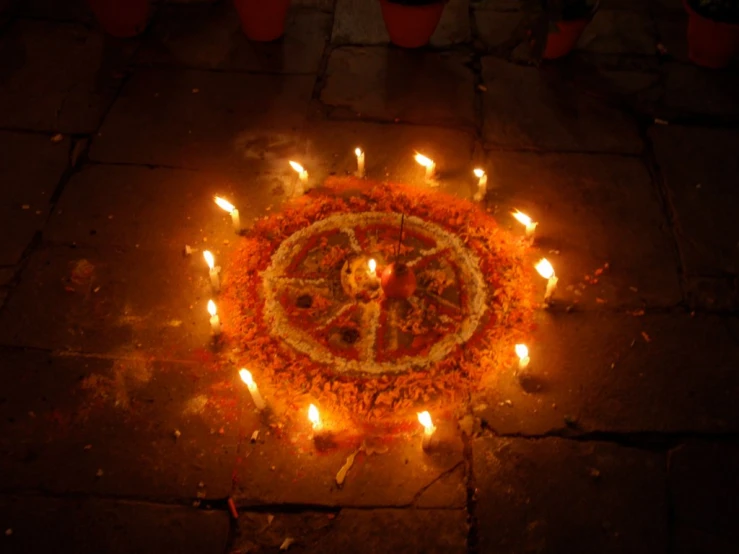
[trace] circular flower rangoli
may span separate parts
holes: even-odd
[[[513,344],[530,330],[533,308],[530,292],[531,273],[523,262],[526,245],[497,226],[490,216],[470,202],[431,191],[348,178],[329,180],[326,185],[288,204],[282,212],[259,220],[229,263],[224,284],[224,330],[239,362],[255,372],[276,397],[295,405],[304,403],[306,396],[331,410],[367,419],[382,419],[424,406],[464,400],[485,376],[512,363]],[[397,260],[412,268],[419,285],[409,299],[386,298],[381,289],[379,275],[383,267]],[[369,272],[369,259],[377,260],[378,273]],[[401,214],[406,214],[400,242]]]

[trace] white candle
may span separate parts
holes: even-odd
[[[209,268],[209,272],[212,289],[214,293],[218,293],[220,290],[220,282],[219,275],[220,267],[214,267],[214,258],[211,252],[206,250],[203,253],[206,262]]]
[[[246,384],[256,408],[260,411],[264,410],[265,406],[265,403],[251,374],[247,369],[243,368],[238,372],[243,382]]]
[[[211,315],[210,322],[212,334],[215,336],[219,336],[221,333],[221,325],[220,320],[217,314],[217,309],[215,304],[213,300],[209,300],[207,309],[210,315]]]
[[[299,180],[295,190],[295,195],[300,195],[304,194],[305,190],[305,185],[307,184],[308,176],[308,172],[298,163],[293,161],[289,161],[290,166],[299,174]]]
[[[538,273],[543,277],[548,280],[545,295],[544,302],[550,302],[557,285],[558,279],[550,262],[544,258],[535,266]]]
[[[515,352],[519,358],[518,367],[519,371],[525,370],[528,366],[530,362],[528,347],[524,344],[515,344]]]
[[[511,212],[514,218],[525,226],[526,236],[532,239],[538,223],[533,221],[529,216],[517,210],[516,212]]]
[[[422,443],[422,447],[426,452],[430,447],[432,437],[436,430],[436,427],[433,425],[431,417],[428,411],[417,413],[419,422],[423,425],[424,429],[424,433]]]
[[[426,183],[435,184],[435,163],[429,158],[419,153],[416,153],[415,158],[416,162],[418,163],[426,169],[425,176]]]
[[[308,418],[312,425],[313,431],[320,431],[322,428],[322,423],[320,417],[319,411],[314,404],[310,404],[308,412]]]
[[[357,158],[357,177],[361,178],[365,178],[365,153],[359,148],[355,148],[355,154]]]
[[[480,169],[474,169],[473,171],[474,175],[478,178],[478,189],[474,197],[474,201],[480,202],[484,200],[487,190],[487,185],[488,179],[487,175],[484,170]]]
[[[232,220],[233,227],[236,233],[239,234],[241,233],[241,228],[239,211],[229,202],[222,198],[215,196],[214,198],[217,205],[224,210],[230,213]]]

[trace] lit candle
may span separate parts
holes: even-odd
[[[511,212],[514,218],[525,226],[526,232],[527,237],[533,238],[534,232],[538,224],[537,222],[533,222],[531,218],[527,215],[517,210],[515,212]]]
[[[487,190],[487,185],[488,179],[487,175],[484,170],[478,168],[473,170],[474,175],[478,178],[478,189],[474,197],[474,201],[481,202],[485,197]]]
[[[239,212],[233,205],[224,199],[216,196],[214,198],[216,204],[225,211],[229,212],[231,216],[234,229],[237,234],[241,234],[241,228]]]
[[[251,396],[256,408],[260,411],[264,410],[265,406],[265,403],[260,393],[256,384],[253,379],[252,374],[247,369],[243,368],[239,371],[240,378],[247,386]]]
[[[535,268],[537,271],[543,278],[548,279],[544,301],[549,302],[556,288],[558,280],[554,272],[554,270],[550,262],[544,258],[536,264]]]
[[[308,172],[298,163],[293,161],[289,161],[290,166],[299,174],[299,180],[295,190],[295,195],[300,195],[304,194],[305,190],[305,185],[307,184],[308,176]]]
[[[212,333],[215,337],[221,334],[221,327],[220,320],[217,314],[217,309],[215,304],[213,300],[209,300],[207,308],[210,315],[211,315],[210,322]]]
[[[430,446],[431,439],[437,428],[433,425],[431,417],[428,411],[417,413],[419,422],[423,425],[424,429],[424,434],[422,442],[422,446],[423,450],[428,450]]]
[[[361,178],[365,178],[365,153],[359,148],[355,148],[355,154],[357,158],[357,177]]]
[[[220,267],[214,267],[214,258],[211,252],[206,250],[203,253],[206,262],[209,268],[209,272],[212,289],[214,293],[218,293],[220,290],[220,282],[219,275]]]
[[[322,424],[318,410],[314,404],[310,404],[308,412],[308,418],[312,425],[313,431],[320,431],[322,428]]]
[[[525,370],[529,364],[530,360],[527,346],[524,344],[515,344],[515,352],[519,358],[518,367],[519,371]]]
[[[428,183],[433,183],[435,178],[435,164],[432,160],[425,156],[419,153],[416,153],[415,158],[416,162],[418,163],[426,169],[425,178]]]
[[[368,268],[370,275],[376,275],[376,271],[377,265],[376,260],[372,258],[368,262]]]

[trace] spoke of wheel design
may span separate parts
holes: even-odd
[[[434,257],[445,250],[439,247],[435,247],[433,248],[419,251],[419,256],[411,261],[407,263],[407,266],[412,267],[421,261],[429,257]]]
[[[348,301],[341,305],[339,309],[330,317],[322,323],[317,325],[315,329],[324,329],[328,327],[332,323],[350,309],[355,306],[355,302]]]
[[[343,232],[348,237],[351,249],[356,253],[361,253],[362,249],[357,239],[355,232],[353,228],[341,228],[341,232]]]
[[[463,311],[461,307],[428,290],[418,286],[417,291],[431,298],[437,302],[449,308],[459,312]]]
[[[310,285],[314,286],[319,285],[327,285],[333,280],[326,278],[303,278],[293,277],[279,276],[275,276],[271,278],[276,282],[282,284],[301,286]]]
[[[360,346],[360,360],[367,362],[374,362],[376,357],[376,351],[377,331],[379,326],[381,311],[379,302],[371,302],[364,305],[361,318],[363,327],[367,330],[366,335],[363,336]]]

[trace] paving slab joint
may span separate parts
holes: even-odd
[[[471,437],[463,433],[462,435],[463,447],[463,461],[466,471],[466,508],[468,520],[468,525],[467,548],[469,554],[477,554],[479,551],[479,538],[478,527],[479,523],[476,515],[477,493],[473,462],[472,442]]]

